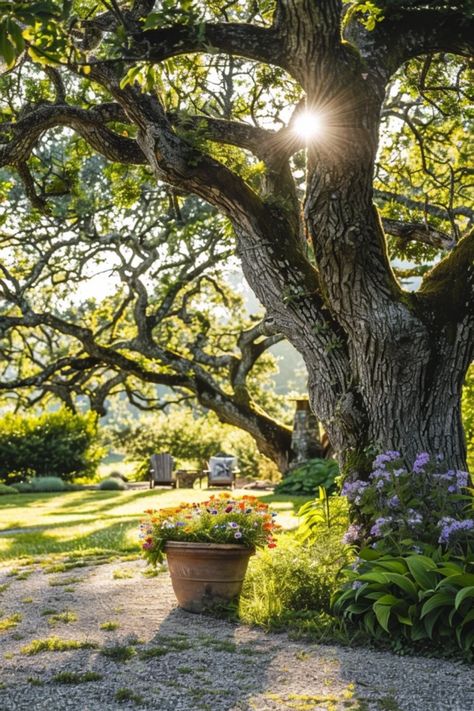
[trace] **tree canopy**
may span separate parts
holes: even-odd
[[[263,326],[250,328],[253,356],[266,338],[287,337],[304,357],[308,370],[311,401],[342,461],[357,460],[369,447],[399,448],[409,455],[417,451],[443,452],[453,464],[465,464],[465,448],[460,421],[460,391],[473,349],[472,207],[468,185],[468,89],[473,32],[469,2],[294,0],[216,3],[211,1],[58,2],[50,1],[1,3],[0,48],[4,63],[0,156],[5,204],[18,204],[3,242],[11,260],[3,269],[2,285],[6,306],[0,322],[5,337],[28,341],[33,328],[45,341],[66,336],[80,346],[80,357],[65,364],[79,375],[87,358],[108,365],[104,349],[113,354],[117,378],[140,369],[154,370],[143,358],[165,362],[171,380],[204,370],[198,397],[210,400],[212,359],[231,362],[247,376],[245,353],[237,361],[218,337],[207,351],[200,340],[208,337],[205,313],[189,312],[192,288],[185,288],[169,312],[181,319],[180,332],[157,332],[157,315],[170,289],[155,294],[144,276],[178,254],[176,231],[162,218],[160,246],[146,241],[146,221],[156,219],[148,197],[155,189],[185,213],[185,230],[210,216],[219,227],[206,237],[207,225],[199,225],[194,270],[235,246],[247,279],[268,313]],[[113,251],[124,288],[87,325],[70,322],[61,295],[74,272],[80,278],[85,253],[98,260]],[[179,371],[162,356],[167,347],[175,352],[180,337],[197,345],[198,357]],[[83,188],[93,191],[104,212],[92,226],[84,223]],[[106,205],[119,195],[123,205],[142,212],[144,222],[133,226]],[[212,281],[202,276],[200,299],[214,299]],[[406,291],[404,278],[422,277],[417,292]],[[52,248],[50,223],[65,225]],[[144,266],[138,274],[132,256],[138,249]],[[64,251],[76,266],[64,274]],[[24,196],[34,211],[23,221]],[[134,316],[122,318],[125,300]],[[212,207],[196,210],[196,197]],[[123,340],[134,345],[132,359]],[[410,264],[393,263],[396,257],[407,259]],[[45,371],[40,364],[28,377]]]

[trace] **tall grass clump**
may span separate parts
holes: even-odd
[[[239,618],[247,624],[256,624],[267,629],[277,629],[285,627],[302,628],[302,621],[313,619],[317,626],[326,626],[331,623],[330,608],[331,598],[338,586],[337,577],[341,569],[350,562],[352,555],[350,549],[341,543],[341,532],[337,529],[325,530],[323,535],[310,543],[303,543],[292,533],[280,537],[277,548],[263,550],[252,560],[245,581],[239,607]]]

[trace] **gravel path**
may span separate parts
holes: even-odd
[[[161,711],[280,711],[288,708],[303,711],[340,711],[474,711],[474,679],[471,669],[461,664],[423,658],[404,658],[385,653],[290,641],[286,635],[275,635],[178,610],[166,572],[154,578],[145,577],[143,561],[136,560],[78,567],[60,573],[33,563],[12,574],[7,567],[0,568],[0,711],[113,711],[121,709],[155,709]],[[54,638],[91,647],[27,654],[24,648],[33,641]]]

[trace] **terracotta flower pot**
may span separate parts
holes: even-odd
[[[165,548],[173,587],[179,606],[187,611],[200,612],[217,605],[237,600],[240,594],[250,556],[254,554],[254,550],[241,545],[168,541]]]

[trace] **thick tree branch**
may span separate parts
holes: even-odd
[[[163,29],[149,30],[134,35],[134,51],[137,59],[142,59],[153,62],[159,62],[174,56],[199,52],[210,53],[219,52],[241,56],[246,58],[279,66],[286,67],[286,62],[278,36],[274,28],[265,28],[243,23],[224,23],[218,24],[204,23],[196,26],[188,25],[177,25]]]
[[[383,218],[382,222],[385,232],[397,237],[404,241],[417,241],[445,250],[451,250],[456,245],[456,241],[448,234],[423,223],[407,223],[387,218]]]
[[[462,206],[451,208],[445,208],[415,200],[405,195],[378,189],[374,189],[374,196],[385,202],[396,202],[413,210],[417,210],[432,216],[444,219],[448,219],[450,215],[455,216],[466,217],[470,222],[474,222],[474,210],[466,206]]]
[[[463,238],[455,249],[426,275],[417,294],[421,305],[434,314],[437,321],[442,324],[451,323],[461,323],[467,316],[474,320],[474,230],[468,235]]]
[[[145,164],[146,160],[138,145],[134,140],[121,136],[107,128],[104,124],[104,116],[110,115],[111,105],[107,104],[102,111],[100,108],[87,110],[65,104],[43,104],[36,107],[16,123],[5,123],[0,125],[0,136],[7,134],[12,134],[12,138],[0,142],[0,166],[19,164],[26,161],[44,132],[51,128],[58,126],[67,126],[73,129],[80,135],[95,149],[109,160],[129,164]]]
[[[393,74],[403,63],[412,58],[433,52],[447,52],[468,57],[472,56],[474,49],[474,21],[472,15],[454,10],[444,9],[409,8],[389,7],[384,12],[384,19],[377,23],[372,33],[366,33],[366,39],[371,51],[371,62],[384,63],[389,74]]]

